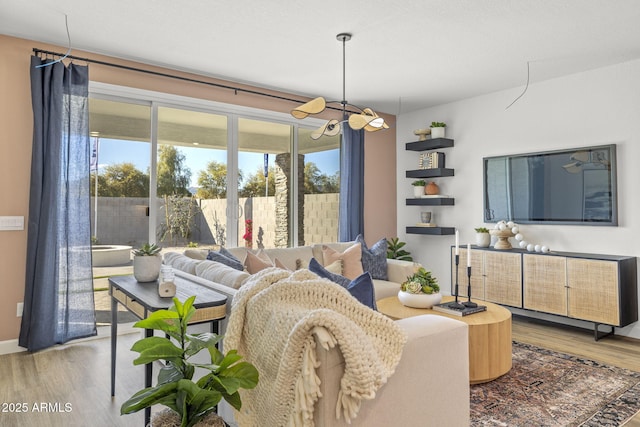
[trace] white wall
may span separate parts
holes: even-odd
[[[454,236],[407,235],[404,227],[418,222],[419,213],[425,207],[405,206],[405,198],[412,197],[411,179],[405,178],[405,170],[418,168],[418,153],[405,151],[405,143],[417,140],[412,130],[426,127],[433,121],[447,122],[447,137],[455,139],[455,146],[445,150],[447,167],[455,168],[455,177],[435,179],[444,194],[452,194],[456,199],[453,207],[428,207],[434,212],[438,225],[456,227],[460,230],[460,243],[474,243],[474,227],[483,226],[482,174],[482,157],[488,156],[617,143],[619,227],[537,225],[525,225],[520,228],[530,242],[547,244],[553,250],[635,256],[640,256],[640,114],[640,61],[634,61],[560,78],[531,84],[526,94],[509,109],[504,109],[523,91],[522,87],[481,96],[427,109],[399,115],[397,123],[398,234],[407,244],[415,259],[431,269],[447,292],[451,283],[449,247],[454,243]],[[640,321],[618,330],[617,334],[640,338]],[[567,321],[572,324],[592,328],[592,323]],[[532,81],[537,76],[532,68]]]

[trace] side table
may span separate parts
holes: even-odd
[[[440,312],[430,309],[422,309],[407,307],[401,304],[397,296],[377,300],[378,311],[393,319],[398,319],[427,314],[443,316],[462,321],[468,324],[469,350],[469,375],[471,384],[476,384],[491,381],[508,372],[512,366],[512,335],[511,312],[505,308],[492,303],[478,300],[473,300],[488,307],[486,311],[463,316],[459,316]],[[454,297],[444,296],[443,302],[453,301]]]
[[[152,312],[163,309],[168,309],[173,303],[172,298],[160,297],[158,293],[158,282],[139,283],[133,276],[115,276],[109,278],[109,292],[111,296],[111,397],[115,396],[116,349],[117,339],[117,308],[118,303],[122,304],[126,309],[140,319],[144,319]],[[175,277],[176,296],[181,302],[195,295],[194,307],[196,311],[189,324],[195,324],[211,322],[211,332],[218,333],[218,321],[226,317],[226,307],[227,297],[208,288],[184,278]],[[152,383],[152,363],[145,364],[145,387],[150,387]],[[145,408],[145,426],[150,423],[150,408]],[[145,338],[153,335],[153,329],[145,329]]]

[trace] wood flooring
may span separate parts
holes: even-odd
[[[110,341],[108,337],[79,342],[32,354],[24,352],[0,356],[0,426],[25,427],[123,426],[144,427],[143,412],[121,416],[119,410],[122,403],[135,392],[143,387],[144,377],[144,367],[131,364],[136,354],[128,350],[141,337],[140,331],[118,336],[116,395],[112,400],[110,393]],[[591,331],[554,325],[516,316],[513,320],[513,336],[515,340],[599,361],[624,368],[640,371],[640,341],[614,336],[595,342]],[[625,427],[640,427],[640,414],[634,417]]]

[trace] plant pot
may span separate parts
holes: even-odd
[[[177,413],[170,409],[165,409],[154,415],[151,420],[150,427],[172,427],[181,425],[181,421]],[[194,427],[223,427],[228,425],[223,419],[213,412],[208,414],[205,418],[194,425]]]
[[[431,137],[432,139],[437,138],[444,138],[445,136],[445,127],[432,127],[431,130]]]
[[[442,299],[442,293],[426,294],[421,293],[417,294],[402,291],[398,291],[398,298],[402,304],[408,307],[419,308],[431,308],[435,305],[440,303]]]
[[[433,182],[429,182],[425,188],[425,193],[428,195],[438,195],[440,191],[439,187],[436,183],[432,181]]]
[[[476,233],[476,245],[479,247],[489,247],[491,242],[491,237],[489,233]]]
[[[135,279],[139,282],[153,282],[158,279],[162,262],[162,258],[159,254],[152,256],[134,256],[133,263],[133,272]]]
[[[425,193],[425,186],[413,186],[414,196],[416,198],[421,198]]]

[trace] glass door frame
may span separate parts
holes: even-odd
[[[292,135],[290,148],[292,160],[298,157],[299,129],[315,129],[325,124],[325,120],[308,117],[301,121],[294,118],[289,114],[267,110],[178,95],[90,81],[88,96],[118,102],[123,102],[151,106],[151,148],[149,201],[157,199],[158,107],[164,107],[227,116],[227,183],[236,183],[238,179],[238,122],[240,118],[283,124],[291,127]],[[227,187],[227,215],[226,238],[227,242],[238,242],[239,199],[237,186]],[[291,232],[290,244],[296,247],[298,240],[298,228],[299,214],[295,198],[298,192],[290,192],[292,212],[289,228]],[[157,204],[149,202],[149,243],[156,243],[158,212]],[[292,161],[292,176],[298,176],[298,161]],[[232,187],[234,191],[228,192]]]

